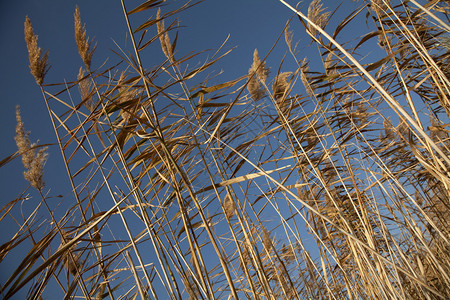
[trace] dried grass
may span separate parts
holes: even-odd
[[[409,0],[388,8],[386,1],[372,1],[370,6],[357,7],[336,25],[317,0],[311,2],[307,17],[281,0],[303,20],[290,28],[286,25],[273,49],[285,35],[286,57],[276,67],[278,71],[272,78],[266,62],[255,49],[248,74],[230,81],[210,76],[223,51],[198,53],[178,59],[172,53],[177,40],[171,42],[163,20],[187,10],[189,3],[173,10],[161,1],[146,1],[125,13],[135,57],[123,56],[120,64],[91,72],[92,49],[76,8],[77,47],[88,71],[74,74],[73,85],[62,84],[42,85],[47,56],[42,54],[27,17],[25,26],[30,55],[30,67],[43,94],[74,196],[55,197],[42,181],[45,153],[32,144],[17,110],[16,140],[30,183],[38,189],[40,201],[24,201],[35,194],[27,191],[1,208],[0,220],[11,233],[11,240],[0,247],[0,263],[17,262],[14,270],[5,269],[5,279],[0,288],[0,295],[8,300],[26,289],[30,299],[55,295],[68,298],[258,299],[450,299],[449,204],[449,114],[448,46],[431,38],[449,34],[439,20],[450,13],[442,3],[430,3],[424,11]],[[299,29],[313,36],[313,47],[301,44],[300,59],[293,49],[293,31]],[[164,52],[162,61],[145,67],[140,58],[152,44]],[[372,31],[361,37],[353,37],[353,27],[363,23]],[[148,13],[150,17],[134,28],[130,19]],[[78,87],[82,99],[73,105],[71,91]],[[384,53],[373,55],[364,51],[376,47]],[[323,66],[312,61],[319,57]],[[384,42],[377,47],[377,36]],[[318,56],[310,55],[311,47]]]

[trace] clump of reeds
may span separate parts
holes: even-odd
[[[129,29],[135,55],[121,55],[119,64],[90,71],[93,49],[76,8],[75,19],[77,46],[85,65],[70,84],[42,85],[43,77],[37,73],[46,101],[71,186],[73,197],[63,197],[58,206],[47,205],[61,197],[41,196],[52,218],[42,218],[39,201],[12,201],[0,210],[0,222],[18,225],[10,240],[0,247],[0,264],[13,256],[15,249],[26,250],[7,280],[0,285],[0,294],[7,300],[28,288],[28,298],[35,299],[57,290],[63,298],[100,298],[241,299],[450,299],[449,204],[449,120],[447,64],[449,47],[433,43],[449,31],[440,18],[450,14],[446,6],[430,1],[426,11],[405,0],[394,7],[384,0],[356,8],[344,20],[330,20],[320,1],[313,0],[306,15],[291,7],[302,21],[283,28],[287,50],[274,78],[269,78],[269,68],[255,49],[251,66],[244,76],[223,83],[207,69],[219,62],[218,51],[213,55],[198,53],[177,59],[173,52],[179,35],[171,42],[163,20],[181,12],[188,6],[163,12],[162,1],[144,1],[131,11],[123,7],[127,25],[135,15],[150,13],[142,25]],[[17,111],[17,142],[29,182],[42,192],[42,167],[46,156],[32,144]],[[163,60],[144,67],[140,58],[152,45],[164,52]],[[313,36],[312,47],[303,43],[298,54],[293,47],[293,29]],[[96,143],[89,131],[100,126],[105,144]],[[353,27],[363,23],[371,30],[361,37],[355,37]],[[71,89],[77,86],[81,95],[81,103],[72,104]],[[27,216],[15,204],[36,205]],[[318,68],[313,57],[320,57],[322,65]],[[38,41],[32,32],[29,44]],[[376,36],[384,42],[377,46]],[[45,57],[38,49],[36,57]],[[91,103],[95,90],[96,104]]]

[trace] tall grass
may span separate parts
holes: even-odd
[[[20,215],[21,198],[15,199],[1,209],[0,223],[17,222],[10,241],[0,247],[0,262],[17,262],[0,289],[1,296],[8,300],[21,290],[27,290],[29,299],[42,299],[59,293],[66,298],[111,299],[155,298],[160,299],[450,299],[449,187],[450,45],[448,18],[450,7],[447,1],[369,1],[354,3],[354,10],[335,25],[329,22],[336,15],[316,0],[300,11],[280,0],[295,16],[280,33],[274,47],[282,47],[293,62],[269,66],[266,60],[273,51],[261,55],[256,49],[246,75],[224,83],[212,71],[227,52],[221,48],[209,54],[199,66],[200,53],[180,56],[177,52],[178,23],[165,24],[191,7],[190,1],[175,8],[163,5],[164,1],[149,0],[132,9],[122,0],[123,12],[132,42],[132,51],[117,51],[121,63],[96,69],[94,64],[101,56],[83,24],[78,7],[74,15],[75,35],[82,66],[71,83],[45,85],[48,55],[39,48],[30,20],[26,17],[25,30],[31,69],[51,119],[73,194],[64,198],[57,207],[47,204],[52,196],[42,180],[46,149],[30,142],[18,109],[17,143],[20,150],[1,164],[20,155],[26,168],[25,177],[40,195],[29,215]],[[318,55],[306,59],[295,43],[295,32],[307,32]],[[147,68],[142,61],[148,47],[160,46],[163,61]],[[362,20],[367,24],[367,34],[344,41],[355,25],[360,29]],[[133,18],[151,16],[139,26],[131,26]],[[14,254],[27,252],[22,258]]]

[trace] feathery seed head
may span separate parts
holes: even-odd
[[[291,30],[290,29],[289,25],[287,25],[284,31],[284,33],[285,41],[289,49],[292,51],[292,46],[293,34]]]
[[[85,73],[82,67],[80,67],[79,72],[77,76],[78,81],[78,86],[81,97],[81,99],[86,108],[91,112],[93,111],[94,107],[94,105],[91,93],[92,89],[91,88],[91,83],[88,78],[85,78]]]
[[[74,253],[75,247],[76,246],[71,246],[63,255],[63,263],[67,270],[68,270],[74,277],[77,273],[78,268],[79,270],[80,264],[81,253]],[[67,241],[71,239],[70,235],[63,230],[62,229],[62,233],[61,240],[59,248],[63,247],[67,242]]]
[[[123,106],[121,114],[123,121],[128,122],[135,114],[139,106],[137,105],[133,105],[133,103],[139,101],[142,90],[133,86],[129,86],[124,83],[127,75],[123,72],[122,72],[119,79],[117,84],[119,92],[118,103],[123,104],[128,102],[130,104]]]
[[[31,143],[29,139],[29,132],[26,131],[23,124],[20,113],[19,107],[17,104],[16,109],[16,119],[17,123],[16,128],[16,134],[15,139],[19,152],[22,156],[22,163],[26,169],[30,168],[32,161],[34,157],[34,149],[31,149]]]
[[[313,0],[310,4],[308,10],[308,19],[319,27],[323,29],[326,25],[330,14],[329,12],[324,12],[325,9],[321,7],[323,7],[321,0]],[[316,36],[317,34],[317,30],[310,24],[308,24],[308,28],[312,35]]]
[[[385,137],[388,139],[393,139],[394,137],[392,126],[390,122],[390,118],[389,117],[385,119],[384,118],[383,124],[385,133]]]
[[[401,118],[398,127],[396,128],[397,130],[397,132],[405,138],[407,138],[411,132],[410,129],[410,128],[407,122],[404,118]]]
[[[386,10],[387,10],[389,2],[391,1],[387,0],[371,0],[371,8],[376,14],[380,16],[383,15]]]
[[[278,75],[273,84],[273,97],[276,99],[282,98],[288,89],[289,85],[289,83],[287,79],[292,73],[293,72],[283,72]]]
[[[448,139],[448,135],[443,129],[438,120],[437,120],[433,117],[431,117],[430,120],[431,125],[430,128],[430,136],[435,143],[442,143],[442,141],[446,141]]]
[[[265,62],[261,62],[257,49],[255,49],[253,55],[253,63],[250,69],[254,71],[256,71],[256,73],[261,81],[261,82],[265,83],[269,74],[269,68],[266,67],[266,63]]]
[[[248,83],[247,88],[251,96],[255,101],[259,100],[264,97],[265,93],[264,89],[261,85],[258,79],[263,83],[266,81],[269,73],[269,69],[266,66],[265,62],[261,62],[257,49],[254,50],[253,57],[253,62],[248,72],[250,78]]]
[[[359,125],[363,125],[367,123],[369,114],[367,111],[367,106],[362,102],[358,102],[356,105],[355,119],[358,124]]]
[[[415,199],[418,205],[421,206],[423,205],[423,199],[419,191],[417,189],[415,192]]]
[[[32,25],[30,20],[27,15],[25,20],[24,27],[25,40],[26,42],[28,52],[30,72],[34,77],[38,85],[42,85],[46,74],[48,70],[48,52],[42,53],[42,49],[38,45],[38,36],[34,34]]]
[[[224,201],[225,214],[226,214],[228,218],[231,218],[235,213],[236,206],[233,200],[229,194],[227,194]]]
[[[334,64],[333,61],[333,54],[331,51],[326,57],[324,63],[325,70],[328,76],[330,76],[336,74],[335,62]]]
[[[173,54],[171,42],[168,34],[166,29],[165,28],[164,21],[161,17],[161,10],[162,9],[158,8],[156,19],[159,20],[157,23],[157,33],[158,31],[161,47],[163,52],[168,59],[172,61],[173,59]]]
[[[26,180],[30,182],[33,187],[40,191],[44,188],[45,184],[43,179],[44,171],[44,166],[48,156],[47,151],[47,146],[39,150],[37,154],[34,158],[29,169],[23,173]],[[35,148],[36,144],[33,144],[31,146]]]
[[[25,131],[24,125],[21,118],[20,113],[19,106],[16,106],[16,120],[17,120],[15,141],[20,153],[22,156],[22,162],[26,170],[24,173],[24,178],[29,181],[32,186],[41,191],[45,185],[43,178],[43,168],[47,159],[47,147],[41,148],[36,155],[35,148],[37,144],[31,144],[29,138],[29,132]]]
[[[263,244],[265,248],[269,251],[272,249],[272,241],[269,233],[263,225],[262,230],[263,235],[262,240]]]
[[[300,77],[303,84],[308,94],[311,98],[314,98],[314,92],[309,82],[308,76],[307,73],[309,72],[309,68],[307,59],[305,58],[302,62],[300,67],[301,75]]]
[[[80,12],[78,6],[76,6],[74,16],[75,38],[79,54],[83,61],[85,65],[88,72],[90,72],[90,69],[92,57],[95,50],[96,46],[91,47],[93,40],[89,41],[89,38],[86,37],[86,30],[85,25],[82,25],[81,21]]]

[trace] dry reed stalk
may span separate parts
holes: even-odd
[[[35,147],[38,145],[34,143],[32,145],[29,139],[29,133],[25,130],[20,113],[19,106],[16,106],[16,119],[17,123],[16,128],[16,133],[15,140],[20,153],[22,157],[22,162],[26,170],[24,173],[24,178],[29,181],[32,186],[40,191],[44,188],[45,184],[43,179],[44,171],[44,166],[48,156],[47,151],[47,147],[42,148],[36,153]]]
[[[63,263],[69,273],[71,273],[75,277],[80,267],[80,261],[81,255],[80,253],[76,253],[74,252],[75,248],[75,246],[71,246],[63,255]],[[63,231],[62,232],[61,240],[59,248],[63,247],[66,243],[66,239],[70,239],[70,235]]]
[[[26,44],[28,51],[29,63],[30,70],[35,79],[37,84],[41,86],[43,84],[44,78],[47,72],[49,67],[47,62],[48,60],[48,51],[43,54],[41,49],[38,45],[38,36],[34,34],[32,25],[30,20],[27,15],[24,25],[24,31]]]
[[[85,64],[86,70],[90,73],[91,62],[94,51],[95,51],[96,45],[92,46],[93,40],[89,41],[89,39],[86,35],[86,30],[85,25],[82,25],[81,20],[79,8],[80,7],[76,6],[74,17],[75,40],[76,42],[79,54]]]

